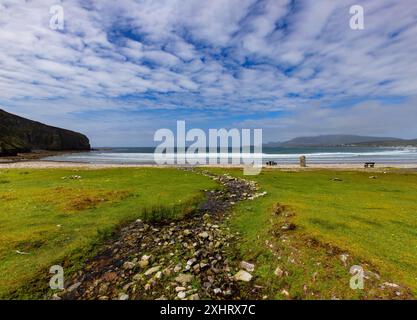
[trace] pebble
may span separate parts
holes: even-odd
[[[123,293],[119,295],[119,300],[128,300],[129,299],[129,295],[128,295],[124,293]]]
[[[241,270],[233,276],[236,281],[242,281],[247,282],[251,281],[252,277],[252,275],[246,271],[242,270]]]
[[[240,268],[247,270],[245,271],[253,272],[255,268],[255,265],[247,262],[245,261],[241,261],[240,266]]]
[[[278,266],[277,267],[274,272],[275,275],[279,277],[282,277],[284,273],[282,269]]]
[[[144,274],[146,276],[150,275],[159,271],[161,267],[160,266],[156,266],[154,267],[153,267],[147,270]]]
[[[176,282],[181,283],[187,283],[192,281],[194,277],[193,275],[187,274],[182,274],[178,275],[175,279]]]

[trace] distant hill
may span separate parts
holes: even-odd
[[[60,151],[71,150],[90,150],[90,146],[89,139],[83,134],[68,130],[50,126],[34,121],[17,116],[0,109],[0,156],[13,156],[18,153],[29,152],[35,149],[40,150]]]
[[[267,147],[320,147],[343,146],[384,146],[388,147],[397,146],[406,146],[410,145],[417,146],[417,139],[411,140],[402,139],[390,137],[373,137],[369,136],[347,135],[325,135],[306,137],[298,137],[285,142],[269,143],[264,146]]]

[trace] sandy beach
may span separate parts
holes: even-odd
[[[163,167],[181,167],[183,166],[171,165],[138,164],[98,164],[75,162],[62,162],[37,160],[35,161],[22,161],[10,163],[0,163],[0,169],[24,168],[29,169],[42,169],[65,168],[95,169],[112,168],[118,168]],[[285,164],[273,166],[268,166],[264,165],[263,169],[267,170],[282,169],[300,170],[319,169],[324,169],[357,170],[364,169],[362,170],[372,171],[392,168],[399,169],[417,169],[416,164],[376,164],[374,168],[363,169],[363,164],[347,164],[341,163],[339,164],[309,164],[306,168],[302,168],[298,165],[292,164]],[[230,164],[228,165],[220,164],[214,165],[202,165],[197,167],[238,168],[243,168],[243,165],[236,165]]]

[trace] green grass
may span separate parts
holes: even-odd
[[[87,170],[54,169],[50,170],[0,170],[0,297],[6,297],[16,290],[26,286],[37,278],[47,278],[49,267],[55,263],[65,260],[70,265],[74,266],[81,261],[93,246],[118,226],[124,223],[138,218],[153,219],[172,219],[191,209],[202,197],[202,190],[212,188],[216,185],[208,178],[184,171],[173,169],[144,168],[138,169],[119,169]],[[28,255],[17,254],[16,250],[29,253]]]
[[[253,201],[239,204],[231,225],[243,235],[243,241],[240,245],[242,254],[248,258],[256,260],[261,269],[257,272],[267,285],[276,289],[286,285],[293,291],[293,295],[297,296],[302,286],[311,279],[313,271],[326,272],[326,268],[319,267],[314,263],[325,257],[325,248],[316,247],[308,249],[305,245],[307,237],[319,239],[323,243],[328,243],[344,250],[376,267],[383,275],[412,289],[414,296],[417,292],[417,174],[392,171],[385,173],[374,173],[355,171],[338,171],[322,170],[289,172],[274,170],[264,170],[259,176],[246,177],[257,181],[261,189],[268,191],[268,196]],[[288,247],[294,247],[281,255],[293,254],[300,260],[299,267],[286,264],[286,268],[293,268],[291,283],[280,282],[274,288],[271,275],[276,265],[282,262],[266,249],[265,240],[273,241],[271,232],[277,222],[272,212],[274,207],[278,202],[289,206],[296,215],[291,218],[297,226],[296,237]],[[347,287],[346,282],[350,277],[343,268],[335,267],[333,262],[333,274],[323,274],[321,284],[310,284],[318,290],[350,298],[358,297]],[[341,286],[348,289],[344,292],[335,288]],[[241,171],[231,171],[236,175],[241,175]],[[377,176],[377,179],[370,179],[369,176]],[[334,181],[335,176],[343,181]],[[331,298],[330,294],[323,297]]]
[[[354,257],[348,265],[369,262],[371,269],[380,272],[384,278],[407,286],[417,295],[417,174],[394,171],[384,173],[353,171],[311,170],[295,171],[264,170],[260,175],[244,177],[257,181],[261,190],[268,190],[268,196],[238,204],[229,223],[233,231],[239,231],[242,236],[238,244],[239,257],[256,263],[256,279],[265,289],[269,298],[284,298],[280,291],[285,288],[293,298],[361,298],[372,297],[371,293],[350,290],[348,283],[350,276],[337,253],[329,256],[329,247],[339,248]],[[0,297],[34,297],[33,279],[42,279],[42,292],[47,285],[49,267],[59,261],[75,270],[86,256],[90,255],[95,244],[99,243],[121,224],[139,218],[150,220],[175,219],[193,208],[202,196],[201,190],[217,187],[210,179],[190,172],[173,169],[142,168],[138,169],[119,169],[87,170],[54,169],[50,170],[0,170]],[[288,206],[288,210],[294,213],[290,220],[298,227],[289,233],[287,241],[283,244],[281,228],[284,217],[273,213],[277,203]],[[242,176],[241,170],[227,169],[209,169],[215,172]],[[288,274],[281,278],[272,275],[278,264]],[[16,250],[30,253],[26,255],[17,254]],[[78,174],[82,179],[70,179]],[[318,245],[310,239],[319,239]],[[372,174],[378,179],[369,179]],[[335,176],[343,181],[334,181]]]

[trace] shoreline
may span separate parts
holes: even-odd
[[[86,152],[84,151],[69,150],[59,151],[37,150],[25,153],[19,153],[15,156],[6,156],[0,157],[0,164],[6,164],[23,162],[40,161],[45,161],[44,158],[54,156],[60,156],[68,154],[78,153],[81,152]]]
[[[177,168],[181,167],[222,168],[244,168],[244,165],[224,164],[211,164],[191,166],[177,165],[140,164],[103,164],[78,162],[58,161],[51,161],[35,159],[33,160],[23,160],[12,162],[0,162],[0,169],[11,169],[15,168],[30,169],[43,169],[66,168],[95,169],[118,168]],[[375,171],[383,169],[417,169],[417,164],[392,164],[386,163],[376,164],[374,168],[369,168],[365,169],[361,163],[354,164],[350,163],[341,163],[337,164],[311,164],[303,168],[296,164],[279,164],[275,166],[269,166],[263,165],[262,170],[274,170],[279,169],[284,170],[289,169],[293,170],[328,169],[349,169],[371,171]]]

